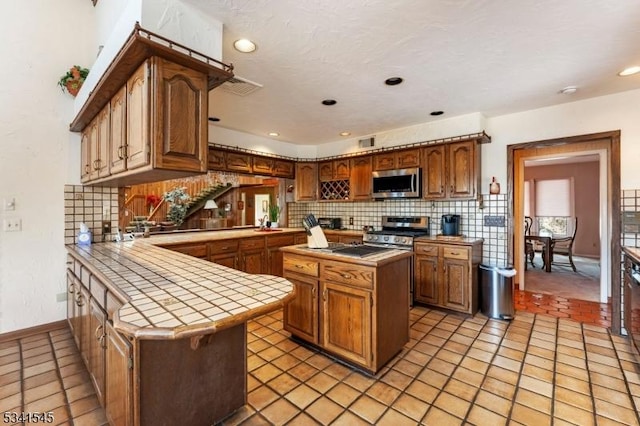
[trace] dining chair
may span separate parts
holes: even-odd
[[[553,238],[550,247],[550,259],[551,265],[559,265],[570,266],[574,272],[578,272],[573,260],[573,246],[578,227],[578,217],[573,217],[573,231],[571,236],[560,238]],[[568,257],[568,262],[560,262],[554,259],[554,255],[558,254],[563,255]],[[545,257],[543,252],[543,254],[543,260]]]
[[[530,216],[525,216],[525,233],[524,231],[525,239],[525,271],[527,268],[527,259],[531,263],[532,267],[535,267],[534,261],[535,253],[534,247],[532,241],[527,239],[526,237],[531,234],[531,228],[533,224],[533,220]]]

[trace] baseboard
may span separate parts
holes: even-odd
[[[27,328],[5,333],[0,334],[0,343],[23,338],[36,334],[48,332],[69,327],[66,319],[54,322]]]

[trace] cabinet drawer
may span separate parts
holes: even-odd
[[[180,246],[168,247],[170,250],[182,253],[193,257],[202,258],[207,258],[207,244],[198,244],[196,245],[190,245]]]
[[[420,255],[437,256],[438,254],[438,246],[433,245],[423,244],[417,243],[415,246],[415,251],[416,255]]]
[[[239,243],[240,249],[243,250],[247,250],[260,248],[264,248],[265,246],[265,242],[264,238],[248,238],[246,239],[241,239]]]
[[[267,247],[283,247],[285,246],[294,245],[294,235],[281,235],[279,236],[271,236],[267,237]]]
[[[209,244],[211,254],[216,254],[236,252],[238,249],[238,240],[221,240],[223,241],[218,241],[214,243]]]
[[[295,257],[285,254],[283,261],[283,268],[285,271],[289,271],[311,276],[318,277],[319,267],[318,261],[310,260],[303,258]]]
[[[330,263],[322,265],[321,277],[322,279],[345,284],[357,287],[373,289],[374,273],[372,269],[360,267],[356,265]]]
[[[446,258],[450,258],[464,260],[469,260],[469,251],[467,248],[449,247],[443,247],[443,256]]]

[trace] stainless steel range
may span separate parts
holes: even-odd
[[[382,229],[378,231],[372,231],[366,232],[363,236],[363,242],[365,245],[391,248],[413,251],[414,243],[414,239],[423,236],[429,235],[429,217],[414,217],[382,216]],[[410,264],[409,301],[409,306],[413,306],[414,294],[414,260],[412,256]]]
[[[382,230],[366,232],[363,236],[363,242],[367,245],[381,246],[399,249],[413,250],[414,238],[429,235],[429,217],[410,217],[382,216]]]

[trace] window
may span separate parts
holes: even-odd
[[[537,233],[550,233],[557,236],[562,235],[569,235],[572,231],[572,220],[568,220],[574,216],[574,191],[573,178],[566,178],[563,179],[535,180],[533,197],[537,228]]]

